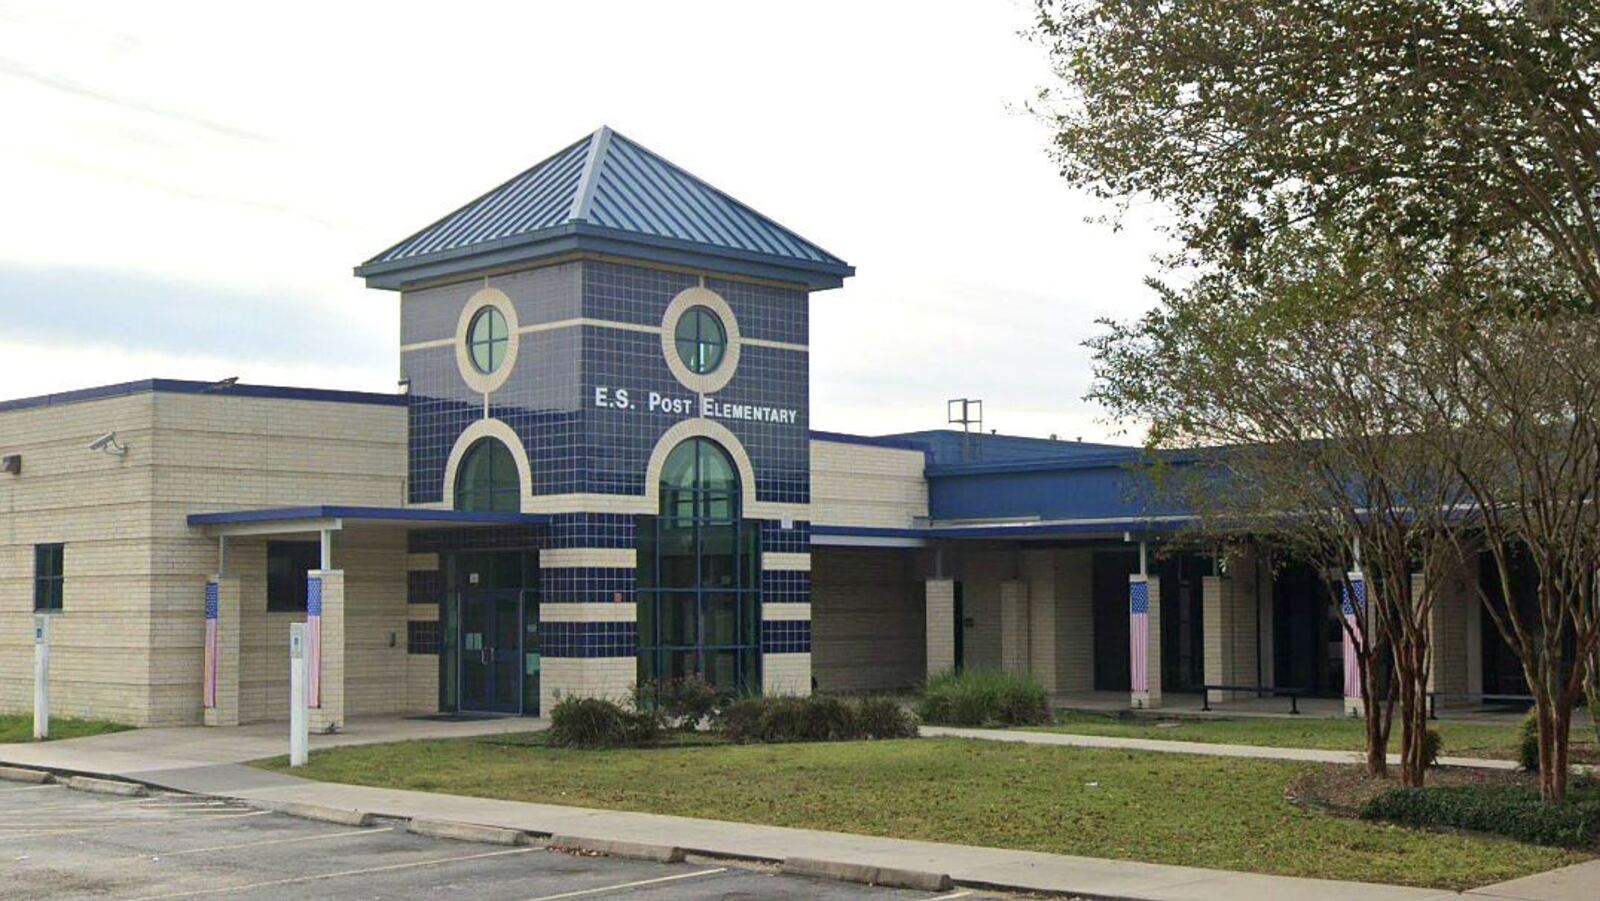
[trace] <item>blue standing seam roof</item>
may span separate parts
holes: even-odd
[[[628,138],[604,126],[358,266],[355,274],[370,277],[448,258],[453,259],[518,243],[531,243],[578,234],[610,235],[624,241],[632,238],[650,244],[674,245],[839,277],[855,273],[847,263]]]

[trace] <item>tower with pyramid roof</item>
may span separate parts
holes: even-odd
[[[441,702],[446,709],[533,712],[568,694],[623,695],[632,686],[700,677],[727,691],[809,691],[809,293],[838,286],[854,271],[847,263],[621,134],[603,127],[373,257],[355,270],[368,286],[400,292],[402,376],[409,386],[408,504],[417,507],[543,515],[545,525],[412,534],[413,553],[438,555],[444,602],[441,612]]]

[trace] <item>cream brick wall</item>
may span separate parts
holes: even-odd
[[[842,526],[909,528],[914,518],[928,516],[928,494],[924,474],[924,452],[818,440],[811,442],[811,518],[814,523]]]
[[[607,658],[560,658],[544,657],[541,661],[540,696],[540,715],[547,717],[559,699],[570,696],[597,697],[621,703],[631,700],[633,688],[637,681],[637,659],[633,657]]]
[[[801,653],[774,653],[762,655],[762,671],[763,693],[769,695],[808,696],[811,692],[812,668],[812,655]]]
[[[1006,579],[999,583],[1000,634],[1001,669],[1009,673],[1026,674],[1031,671],[1029,630],[1030,620],[1028,583],[1015,579]]]
[[[954,600],[954,580],[946,578],[928,578],[924,584],[924,599],[926,639],[925,652],[926,658],[925,669],[926,675],[929,679],[955,669]]]
[[[24,456],[20,476],[0,475],[0,710],[21,712],[31,705],[31,646],[33,544],[59,541],[66,544],[64,611],[53,628],[52,703],[56,715],[106,718],[137,725],[200,723],[204,584],[218,567],[217,541],[188,528],[185,517],[197,512],[317,503],[399,506],[404,492],[406,417],[404,407],[315,401],[148,392],[0,413],[0,453]],[[271,691],[260,677],[252,686],[250,652],[264,640],[251,634],[251,591],[261,592],[260,626],[267,628],[263,587],[241,572],[240,716],[254,703],[266,707]],[[88,443],[112,429],[129,450],[124,459],[86,450]],[[284,646],[278,658],[287,660],[287,616],[275,615]]]
[[[1028,669],[1052,694],[1093,689],[1093,667],[1092,551],[1047,548],[1024,550],[1021,555],[1021,566],[1027,597],[1027,627]]]
[[[924,586],[916,572],[916,555],[909,550],[826,547],[812,547],[811,613],[813,633],[811,665],[820,690],[848,692],[902,689],[918,684],[927,676]]]
[[[1238,549],[1229,554],[1226,576],[1205,576],[1202,581],[1202,607],[1204,642],[1204,674],[1206,683],[1248,686],[1257,684],[1258,662],[1258,603],[1256,554],[1248,549]],[[1236,700],[1255,695],[1235,692],[1214,691],[1209,693],[1211,702]]]
[[[1475,607],[1481,603],[1471,582],[1479,577],[1475,561],[1473,565],[1449,574],[1438,588],[1429,620],[1431,664],[1428,690],[1444,694],[1465,694],[1473,691],[1470,667],[1478,655],[1469,653],[1470,619]],[[1419,573],[1414,575],[1414,590],[1421,590],[1423,576]],[[1445,699],[1444,703],[1462,704],[1464,699]]]

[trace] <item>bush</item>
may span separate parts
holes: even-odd
[[[1540,768],[1540,762],[1538,740],[1538,724],[1536,712],[1531,711],[1522,723],[1518,746],[1518,761],[1521,768],[1529,772],[1538,772]]]
[[[687,732],[695,731],[727,701],[727,695],[697,674],[683,678],[639,683],[635,688],[634,699],[635,708],[639,710],[656,709],[681,730]]]
[[[1437,767],[1443,744],[1442,735],[1435,729],[1429,728],[1425,730],[1423,749],[1423,763],[1425,767]]]
[[[551,711],[551,724],[548,734],[551,746],[579,748],[611,748],[647,746],[658,742],[664,727],[660,714],[649,710],[629,710],[611,701],[598,698],[569,696],[559,701]]]
[[[916,722],[912,716],[891,699],[858,699],[829,696],[768,696],[741,699],[726,706],[717,718],[717,728],[725,739],[737,743],[813,742],[916,737]]]
[[[918,707],[918,714],[923,721],[934,724],[971,727],[994,726],[1046,725],[1054,722],[1048,696],[1041,684],[1031,676],[1010,674],[996,671],[967,671],[944,673],[929,681]]]
[[[1545,803],[1535,791],[1513,786],[1471,786],[1464,787],[1392,789],[1368,801],[1361,810],[1362,819],[1387,821],[1411,827],[1451,828],[1496,834],[1524,842],[1566,848],[1590,848],[1600,837],[1600,795],[1593,792],[1573,792],[1561,803]]]

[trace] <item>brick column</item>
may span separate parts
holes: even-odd
[[[1023,552],[1022,560],[1026,580],[1028,625],[1027,629],[1028,657],[1030,670],[1047,692],[1053,695],[1059,691],[1058,676],[1057,618],[1058,614],[1058,562],[1061,552],[1053,550]]]
[[[1257,624],[1256,575],[1253,555],[1246,553],[1230,554],[1226,575],[1204,577],[1202,584],[1205,683],[1248,686],[1257,684]],[[1254,696],[1248,693],[1225,691],[1208,691],[1208,700],[1214,704]]]
[[[1160,581],[1158,576],[1130,575],[1129,597],[1131,705],[1136,708],[1155,708],[1161,706],[1162,691],[1161,680],[1162,647],[1160,621]]]
[[[203,657],[202,687],[203,697],[211,701],[203,707],[203,723],[208,726],[230,726],[239,724],[240,620],[240,586],[238,578],[217,576],[208,581],[206,588],[206,648]]]
[[[344,726],[345,675],[346,671],[345,600],[345,573],[341,570],[313,570],[308,575],[308,631],[317,633],[315,638],[308,638],[308,667],[318,667],[317,673],[307,680],[313,686],[309,723],[310,732],[321,733],[336,731]]]
[[[1352,637],[1352,633],[1359,637],[1361,633],[1356,611],[1367,609],[1367,587],[1363,573],[1359,570],[1348,573],[1348,584],[1341,587],[1341,613],[1348,626],[1340,629],[1343,649],[1343,705],[1346,716],[1364,716],[1364,705],[1361,693],[1361,681],[1355,642]]]
[[[1003,580],[999,587],[1000,613],[1001,668],[1006,672],[1020,675],[1030,673],[1029,620],[1029,601],[1028,584],[1018,580]]]
[[[955,601],[954,580],[946,578],[928,578],[925,583],[926,676],[930,679],[955,669]]]
[[[1464,695],[1471,692],[1469,667],[1472,656],[1469,652],[1469,610],[1479,603],[1469,579],[1477,578],[1476,566],[1461,568],[1448,574],[1438,587],[1429,619],[1430,663],[1428,691],[1445,695],[1440,704],[1463,704],[1463,699],[1449,695]],[[1423,574],[1414,574],[1414,591],[1423,589]]]

